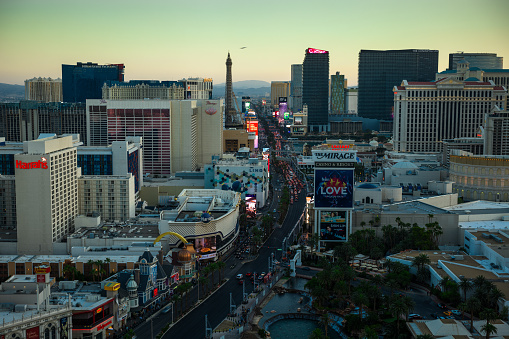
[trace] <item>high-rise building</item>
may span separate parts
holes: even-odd
[[[279,108],[279,98],[281,97],[288,98],[290,95],[290,82],[288,81],[272,81],[271,84],[271,105],[273,109],[278,110]]]
[[[182,82],[173,81],[139,80],[132,80],[128,82],[112,81],[106,81],[102,88],[102,99],[123,100],[163,99],[175,99],[180,100],[185,99],[184,83]]]
[[[124,82],[124,64],[118,64],[100,65],[91,62],[85,63],[78,62],[76,65],[62,65],[62,76],[63,98],[63,102],[84,102],[88,99],[102,99],[102,87],[107,80]]]
[[[62,81],[60,78],[56,79],[48,78],[37,78],[33,77],[35,78],[25,80],[25,100],[31,100],[45,102],[59,102],[63,101],[62,90]]]
[[[87,130],[85,106],[84,103],[68,103],[56,102],[44,103],[33,101],[21,101],[17,103],[0,103],[0,137],[5,137],[6,141],[15,141],[20,142],[34,140],[38,138],[41,133],[53,133],[58,135],[69,134],[79,134],[85,141],[87,137]]]
[[[362,117],[383,120],[388,120],[392,119],[394,99],[392,91],[393,87],[399,85],[404,80],[420,82],[431,81],[435,78],[435,74],[438,69],[438,50],[424,50],[410,49],[408,50],[361,50],[359,54],[358,83],[358,115]]]
[[[296,112],[302,111],[303,106],[302,101],[302,64],[291,64],[291,81],[290,110]]]
[[[500,86],[496,86],[491,82],[469,81],[462,81],[447,78],[432,82],[413,82],[404,80],[400,86],[393,87],[394,95],[394,124],[393,129],[394,145],[395,151],[412,152],[442,152],[442,140],[447,139],[475,137],[479,128],[483,123],[484,115],[490,112],[496,106],[504,108],[507,100],[507,90]]]
[[[346,101],[345,94],[347,86],[347,82],[343,75],[338,72],[337,71],[335,75],[331,75],[330,96],[330,113],[334,115],[341,115],[346,114]]]
[[[492,112],[485,114],[484,124],[482,130],[482,136],[484,140],[484,155],[509,155],[509,111],[499,109],[497,106]]]
[[[346,109],[346,113],[352,115],[357,115],[358,113],[358,88],[356,87],[354,88],[349,88],[345,90],[345,94],[346,104],[345,102]]]
[[[27,142],[23,146],[23,153],[14,155],[15,164],[16,192],[18,254],[52,254],[54,250],[54,243],[58,243],[65,239],[67,235],[74,231],[74,220],[78,213],[77,171],[76,162],[76,149],[73,145],[72,136],[60,137],[53,136]]]
[[[199,100],[208,100],[212,99],[213,81],[211,78],[190,78],[186,79],[182,79],[177,82],[182,85],[184,89],[184,99]]]
[[[87,144],[91,146],[103,146],[111,144],[115,141],[124,141],[128,137],[143,137],[143,172],[153,174],[168,174],[180,171],[194,171],[210,160],[212,155],[222,154],[223,120],[222,100],[87,100],[86,107],[90,134]]]
[[[496,53],[466,53],[461,52],[457,53],[449,53],[449,65],[448,70],[457,70],[457,63],[462,60],[467,61],[470,65],[470,67],[478,67],[482,69],[503,69],[503,57],[498,57]]]
[[[323,132],[328,130],[328,99],[329,77],[329,53],[328,51],[311,48],[305,50],[305,56],[303,64],[302,80],[303,84],[302,103],[308,107],[308,121],[309,131],[314,132]]]

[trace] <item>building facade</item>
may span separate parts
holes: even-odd
[[[111,222],[122,222],[135,217],[135,211],[136,201],[134,176],[130,175],[122,176],[116,176],[112,175],[104,176],[81,176],[78,180],[78,189],[79,199],[78,212],[81,216],[93,213],[97,213],[101,216],[101,220]]]
[[[60,78],[56,79],[48,78],[37,78],[33,77],[35,78],[25,80],[25,100],[31,100],[45,102],[63,102],[62,89],[62,81]]]
[[[302,111],[303,107],[302,100],[302,90],[303,92],[302,85],[302,64],[291,64],[291,83],[290,108],[293,112],[297,112]]]
[[[0,137],[5,137],[5,141],[12,141],[17,142],[35,140],[43,133],[52,133],[60,135],[65,134],[80,134],[84,141],[87,136],[87,129],[85,105],[82,103],[64,103],[60,102],[42,103],[34,101],[21,101],[18,103],[0,103]]]
[[[279,98],[282,97],[286,97],[286,98],[290,97],[290,88],[291,83],[288,81],[272,81],[271,84],[271,105],[273,109],[278,110],[279,108]]]
[[[73,144],[71,136],[58,138],[50,137],[23,143],[23,153],[15,154],[16,198],[18,253],[27,254],[51,254],[55,251],[53,245],[65,239],[67,235],[74,231],[74,220],[78,213],[77,171],[76,162],[76,148]]]
[[[180,82],[174,81],[138,80],[132,80],[128,82],[112,81],[106,81],[102,88],[102,98],[110,100],[132,100],[155,99],[175,99],[180,100],[185,99],[184,83]]]
[[[413,82],[404,80],[401,85],[393,87],[393,94],[395,110],[394,115],[394,146],[396,151],[413,152],[441,152],[443,147],[441,141],[447,139],[475,137],[479,127],[483,124],[484,114],[489,113],[495,106],[505,107],[507,99],[507,92],[504,87],[496,86],[491,82],[471,81],[460,81],[445,78],[434,82]]]
[[[438,69],[438,50],[414,50],[361,50],[359,54],[358,81],[358,114],[362,117],[384,120],[391,120],[393,111],[394,100],[392,89],[406,79],[420,82],[433,80]]]
[[[85,63],[78,62],[76,65],[62,65],[62,76],[63,98],[63,102],[84,102],[88,99],[100,99],[102,96],[102,88],[105,82],[109,80],[124,82],[124,64],[116,64],[100,65],[91,62]]]
[[[478,200],[501,201],[505,202],[509,201],[509,156],[504,155],[500,156],[490,155],[474,155],[470,153],[462,151],[454,151],[450,157],[450,180],[455,182],[453,185],[453,193],[456,193],[466,201]]]
[[[340,115],[347,114],[346,109],[346,98],[345,94],[347,87],[347,82],[344,76],[337,71],[335,75],[331,75],[330,88],[330,114],[336,115]]]
[[[302,82],[303,80],[303,90],[302,99],[303,105],[307,105],[308,109],[308,124],[310,132],[324,132],[328,130],[328,105],[329,71],[329,53],[328,51],[311,48],[305,50],[305,57],[303,63]]]
[[[490,69],[503,69],[503,57],[498,57],[496,53],[462,53],[449,53],[449,70],[456,70],[458,62],[463,60],[468,62],[472,67],[476,67]]]
[[[184,89],[184,99],[190,100],[208,100],[212,99],[213,81],[211,78],[189,78],[185,79],[182,79],[177,82],[181,84]]]
[[[509,111],[505,110],[496,109],[489,113],[485,114],[485,117],[482,131],[482,135],[484,143],[484,155],[509,155]]]

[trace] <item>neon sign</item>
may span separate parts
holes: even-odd
[[[26,169],[39,168],[46,169],[48,168],[47,161],[45,157],[42,157],[41,160],[40,160],[36,162],[28,162],[30,163],[23,162],[19,160],[16,160],[16,168],[22,169]]]
[[[329,52],[325,50],[316,49],[312,48],[308,48],[308,54],[325,54]]]

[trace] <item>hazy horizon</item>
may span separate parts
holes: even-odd
[[[403,3],[393,0],[381,2],[376,0],[356,1],[321,0],[313,2],[280,0],[276,2],[261,0],[253,6],[230,0],[205,1],[197,0],[192,5],[182,2],[156,0],[149,3],[129,1],[88,1],[85,6],[76,2],[23,0],[18,1],[5,1],[0,4],[0,35],[2,43],[0,83],[24,85],[24,80],[36,77],[61,77],[61,65],[89,61],[101,64],[125,63],[125,81],[136,79],[175,80],[192,77],[212,78],[215,84],[224,83],[226,74],[225,60],[229,51],[233,62],[233,80],[290,81],[291,64],[302,63],[305,49],[309,47],[329,50],[330,54],[330,75],[339,71],[347,77],[349,87],[357,84],[358,53],[362,49],[426,49],[439,50],[439,72],[448,66],[448,54],[459,51],[495,53],[509,59],[509,46],[504,43],[509,26],[505,16],[509,11],[509,2],[504,0],[483,1],[473,0],[428,1]]]

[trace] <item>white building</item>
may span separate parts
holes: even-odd
[[[254,197],[256,202],[256,208],[260,208],[266,205],[269,192],[268,162],[257,158],[245,159],[238,159],[231,155],[224,154],[222,159],[212,161],[213,163],[205,166],[205,188],[210,189],[225,190],[229,190],[241,193],[243,199],[250,197]]]
[[[194,100],[208,100],[212,99],[213,80],[210,78],[200,78],[190,78],[178,80],[179,83],[183,83],[184,87],[184,99],[189,100],[189,99]]]
[[[103,221],[124,221],[129,219],[135,217],[135,209],[136,201],[134,176],[130,172],[126,176],[81,176],[78,180],[79,204],[79,214],[99,213]]]
[[[445,139],[463,138],[476,136],[478,128],[483,124],[484,114],[489,113],[495,106],[506,107],[507,91],[504,87],[495,86],[493,82],[469,81],[462,81],[446,78],[431,82],[412,82],[404,80],[401,85],[394,87],[394,147],[396,151],[413,152],[438,152],[442,150],[441,141]]]
[[[30,100],[46,102],[63,102],[62,89],[62,81],[60,78],[56,79],[48,78],[37,78],[33,77],[35,78],[25,80],[25,99]]]
[[[62,241],[66,236],[74,231],[74,219],[78,213],[78,189],[77,185],[76,148],[73,144],[71,135],[64,137],[49,137],[23,143],[23,152],[14,156],[15,162],[17,221],[18,245],[18,253],[27,254],[52,254],[55,250],[54,245]]]

